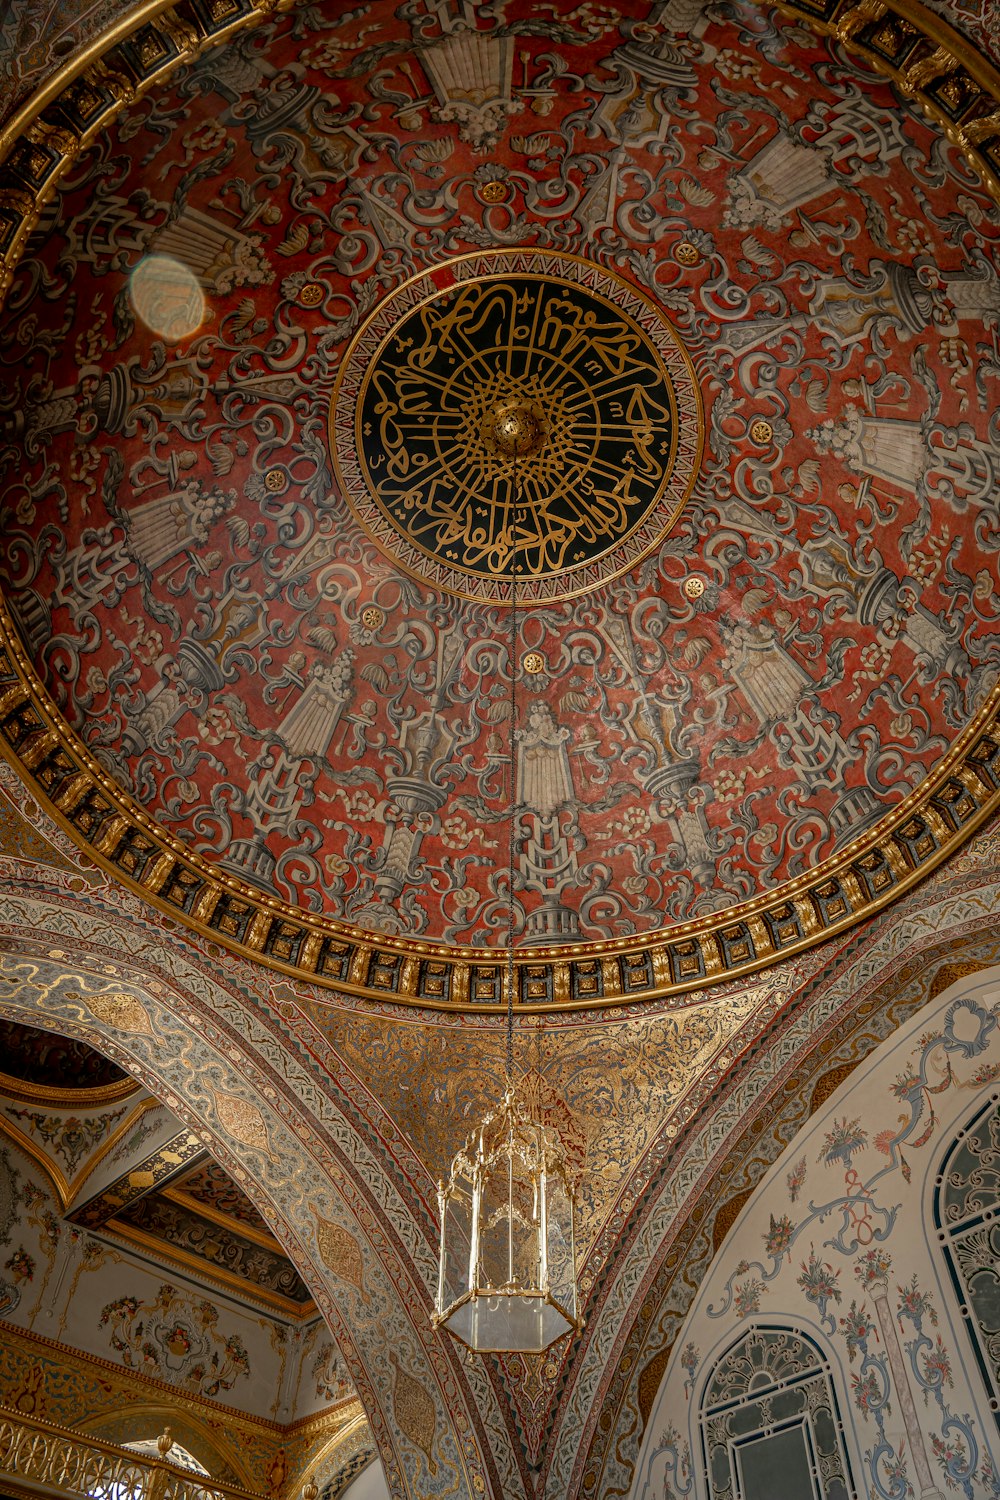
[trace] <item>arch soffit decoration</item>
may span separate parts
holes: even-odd
[[[450,1475],[459,1493],[507,1493],[515,1483],[510,1439],[489,1384],[480,1380],[472,1391],[456,1352],[431,1332],[429,1314],[433,1270],[426,1223],[416,1223],[380,1164],[318,1081],[253,1018],[245,1001],[226,993],[223,975],[190,974],[195,984],[185,995],[133,962],[126,977],[105,959],[79,951],[74,961],[43,938],[46,914],[62,943],[58,908],[37,904],[32,921],[19,931],[8,921],[0,964],[0,1014],[76,1036],[128,1069],[194,1130],[262,1211],[311,1289],[341,1351],[365,1411],[392,1492],[400,1497],[427,1493],[429,1478]],[[406,1244],[425,1245],[415,1267]],[[120,946],[121,928],[105,934]]]
[[[823,1108],[888,1039],[930,1000],[1000,975],[1000,944],[993,935],[1000,885],[993,881],[976,893],[974,918],[964,889],[943,897],[932,921],[921,927],[913,898],[799,987],[799,1007],[734,1066],[718,1099],[680,1137],[664,1181],[651,1189],[651,1206],[638,1235],[624,1250],[615,1268],[616,1282],[601,1312],[613,1331],[614,1351],[605,1371],[591,1354],[577,1381],[594,1380],[598,1392],[588,1412],[577,1413],[584,1430],[574,1478],[580,1493],[603,1493],[606,1485],[630,1489],[642,1435],[686,1313],[713,1260],[770,1168],[814,1113]],[[683,1199],[673,1197],[678,1178],[691,1185]]]
[[[667,1121],[656,1167],[594,1289],[587,1330],[550,1392],[545,1482],[552,1500],[631,1480],[641,1426],[643,1373],[660,1364],[713,1252],[712,1237],[727,1229],[771,1162],[838,1081],[926,1000],[926,974],[937,971],[935,986],[997,959],[988,937],[1000,893],[989,862],[996,831],[987,832],[958,866],[894,908],[838,953],[812,952],[790,967],[788,996],[751,1047],[735,1047],[723,1077],[708,1070],[684,1115]],[[267,1040],[295,1038],[295,1006],[279,1004],[268,1038],[265,1011],[275,1003],[267,974],[222,954],[204,959],[168,930],[152,937],[138,906],[111,885],[104,894],[134,919],[115,922],[92,896],[94,920],[84,922],[76,896],[53,902],[51,890],[17,911],[21,921],[6,926],[4,966],[21,965],[21,977],[0,1000],[3,1013],[34,1022],[45,1020],[98,1046],[161,1094],[192,1080],[199,1045],[207,1037],[229,1056],[246,1054],[256,1099],[267,1099]],[[289,1123],[296,1134],[293,1162],[304,1144],[307,1173],[318,1157],[347,1168],[337,1185],[348,1202],[340,1222],[362,1247],[383,1246],[391,1281],[402,1289],[395,1312],[411,1341],[421,1338],[432,1271],[428,1247],[432,1233],[419,1214],[401,1241],[389,1242],[401,1223],[398,1196],[409,1174],[397,1159],[395,1192],[381,1171],[361,1184],[349,1167],[357,1152],[344,1130],[335,1135],[315,1081],[296,1094],[308,1107]],[[129,982],[141,1006],[169,1004],[171,1016],[184,1018],[185,1055],[187,1068],[168,1073],[143,1032],[86,1019],[79,1003],[67,1003],[43,975],[34,992],[23,981],[28,951],[66,953],[66,906],[73,906],[73,930],[104,988],[121,994]],[[518,1483],[522,1455],[501,1409],[495,1371],[436,1371],[452,1405],[458,1389],[501,1493]],[[348,1364],[370,1413],[381,1389],[385,1404],[371,1424],[383,1458],[414,1453],[412,1436],[396,1432],[394,1370],[365,1369],[366,1345],[352,1351]],[[278,1211],[279,1237],[325,1287],[320,1305],[343,1338],[334,1282],[313,1251],[314,1222]],[[273,1218],[268,1174],[252,1177],[202,1098],[185,1109],[194,1126],[208,1125],[213,1150]],[[322,1077],[336,1079],[338,1126],[359,1107],[342,1092],[350,1079],[332,1050]],[[124,951],[132,962],[110,971],[106,958]],[[342,1279],[337,1289],[364,1311]],[[379,1134],[398,1143],[398,1131]]]
[[[522,1005],[539,1010],[635,1004],[671,993],[685,993],[777,962],[854,925],[895,900],[946,859],[1000,806],[1000,691],[997,687],[933,772],[872,830],[812,871],[742,905],[635,938],[564,948],[537,948],[519,962]],[[240,885],[238,895],[255,909],[241,942],[211,921],[234,886],[129,801],[61,719],[25,654],[10,617],[0,605],[0,744],[54,815],[102,866],[198,933],[291,974],[350,993],[425,1007],[495,1010],[495,1001],[476,1003],[476,972],[493,969],[480,952],[402,938],[384,938],[298,910]],[[285,0],[229,0],[204,12],[181,13],[167,0],[146,0],[49,79],[0,131],[0,156],[9,180],[0,194],[0,295],[9,283],[18,254],[65,168],[118,111],[200,53],[292,4]],[[1000,202],[1000,75],[953,27],[915,0],[782,0],[779,9],[824,35],[833,36],[892,82],[944,130]],[[47,122],[42,113],[73,86],[92,102],[74,126]],[[135,879],[129,872],[131,841],[137,832],[159,850]],[[585,1002],[575,966],[596,961],[601,973],[598,996]],[[448,972],[447,1001],[437,1000],[424,983],[427,964]],[[900,834],[916,818],[934,831],[919,853]],[[74,820],[96,798],[105,815]],[[142,41],[125,55],[115,50],[131,37]],[[86,84],[90,69],[103,80],[99,92]],[[721,941],[718,935],[738,931],[740,942]],[[534,984],[529,994],[524,970],[530,962]],[[545,999],[534,997],[544,969]]]

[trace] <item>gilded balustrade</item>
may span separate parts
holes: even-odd
[[[233,1485],[208,1479],[173,1465],[164,1459],[135,1453],[95,1437],[0,1406],[0,1478],[12,1500],[46,1493],[88,1500],[259,1500],[255,1493]],[[169,1452],[170,1440],[160,1439],[160,1453]]]

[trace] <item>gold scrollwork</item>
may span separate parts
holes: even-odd
[[[97,1494],[159,1494],[163,1500],[204,1500],[208,1491],[203,1478],[169,1464],[169,1440],[165,1448],[165,1457],[155,1458],[118,1447],[102,1439],[0,1406],[0,1472],[9,1493],[18,1497],[37,1494],[36,1485],[51,1487],[61,1494],[81,1497]],[[210,1493],[222,1500],[257,1500],[253,1492],[213,1478]]]

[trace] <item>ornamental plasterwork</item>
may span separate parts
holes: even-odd
[[[719,726],[744,730],[709,744],[684,680],[657,650],[663,627],[625,626],[596,594],[595,630],[609,668],[598,715],[568,617],[561,646],[536,649],[523,626],[528,693],[519,743],[519,877],[527,951],[519,957],[520,1002],[528,1008],[631,1004],[769,964],[857,921],[921,879],[985,818],[998,797],[986,570],[952,554],[962,531],[929,525],[929,496],[963,513],[989,485],[988,368],[974,371],[969,342],[995,302],[986,199],[961,264],[939,251],[937,283],[913,208],[884,196],[878,164],[929,150],[930,134],[881,104],[877,89],[833,69],[805,124],[787,121],[735,169],[711,151],[681,179],[685,229],[649,273],[703,380],[716,378],[719,338],[684,309],[704,292],[717,247],[698,223],[723,217],[747,260],[779,285],[777,248],[790,221],[822,277],[808,294],[810,318],[846,370],[857,355],[934,335],[941,371],[910,363],[911,407],[886,402],[856,375],[854,404],[828,415],[822,366],[802,393],[811,426],[788,423],[793,387],[769,413],[715,402],[708,448],[752,484],[716,509],[706,477],[657,554],[656,605],[705,690],[729,704]],[[361,995],[455,1009],[496,1006],[501,973],[488,954],[501,897],[489,851],[502,829],[502,718],[463,719],[503,684],[502,615],[449,614],[423,666],[422,706],[398,670],[416,626],[378,600],[349,602],[345,559],[322,527],[301,555],[277,560],[297,591],[316,568],[320,600],[307,650],[272,686],[286,706],[277,758],[224,804],[203,804],[215,744],[229,757],[247,728],[201,671],[238,674],[264,640],[243,601],[220,599],[210,633],[169,660],[170,601],[156,603],[161,627],[132,642],[131,659],[148,678],[119,749],[70,734],[12,629],[0,697],[5,741],[59,814],[99,859],[197,930],[296,974]],[[24,228],[61,176],[66,196],[77,148],[153,85],[168,87],[176,65],[257,18],[234,9],[183,21],[166,12],[70,83],[59,110],[32,124],[8,157],[6,257],[12,275]],[[812,19],[916,96],[993,187],[996,102],[991,71],[910,8],[833,6]],[[276,447],[248,477],[238,443],[215,452],[216,479],[175,476],[174,490],[127,511],[125,552],[144,578],[169,580],[194,546],[212,570],[215,538],[252,536],[227,476],[259,484],[263,517],[297,486],[308,444],[290,464]],[[364,320],[302,239],[302,224],[267,206],[201,276],[215,297],[233,297],[240,346],[258,336],[245,303],[259,301],[283,256],[282,305],[317,338],[317,361]],[[476,122],[439,99],[429,113],[471,165],[506,132],[528,163],[521,175],[471,168],[467,190],[490,226],[530,187],[535,136],[516,134],[503,108]],[[135,411],[154,421],[155,392],[94,373],[30,418],[31,442],[56,443],[66,414],[86,443],[123,401],[123,442]],[[803,518],[821,460],[857,509],[887,507],[876,531],[841,513],[838,537],[805,548],[781,512],[752,503],[764,484],[793,482]],[[328,157],[305,160],[285,126],[261,117],[247,136],[255,158],[273,150],[320,183],[341,184],[366,147],[356,122],[330,117]],[[581,188],[559,167],[589,254],[609,224],[632,236],[642,219],[619,163]],[[149,785],[150,766],[207,691],[194,746],[203,771],[149,818],[121,786]],[[592,122],[641,171],[656,163],[663,134],[608,85]],[[728,364],[765,359],[800,328],[792,304],[772,316],[754,302],[723,334]],[[844,274],[831,221],[816,217],[830,187],[855,192],[873,239],[865,274]],[[358,254],[397,255],[413,226],[381,186],[359,202]],[[726,621],[706,553],[699,563],[703,518],[744,550],[747,567],[724,561],[724,585],[742,593],[742,617]],[[561,105],[557,90],[512,83],[504,40],[476,41],[500,67],[500,94],[544,119]],[[344,773],[384,738],[380,715],[400,733],[399,771],[345,792]],[[678,60],[666,10],[654,52],[659,83],[676,100],[698,84],[693,66]],[[614,50],[600,29],[574,40],[593,68],[654,69],[633,38]],[[363,77],[364,48],[347,36],[317,45],[309,65],[332,76]],[[261,370],[249,378],[255,401],[294,402],[295,377]],[[9,591],[22,631],[40,652],[31,597],[43,597],[21,577]],[[156,238],[160,249],[208,231],[194,202]],[[956,566],[973,580],[971,612],[958,634],[949,622]],[[441,918],[425,909],[413,882],[420,868],[440,871]],[[429,25],[419,35],[428,74],[445,90],[436,50],[454,48]],[[478,628],[491,675],[478,685],[459,641]],[[798,809],[776,844],[766,809],[771,790]],[[885,256],[879,216],[907,241],[904,268]],[[909,701],[919,679],[938,715],[926,726]],[[444,145],[423,157],[429,193],[445,168]],[[455,767],[477,764],[479,781],[457,794]],[[955,165],[941,200],[973,189]],[[339,779],[346,817],[321,816]],[[168,386],[183,403],[184,359],[175,359]],[[99,694],[113,664],[105,653],[89,678]],[[739,77],[739,58],[723,45],[723,77]],[[319,831],[322,858],[305,857],[307,828]],[[191,835],[215,820],[219,850]],[[291,112],[318,107],[306,94],[285,100]],[[691,41],[719,50],[702,25]],[[105,498],[119,481],[105,468]]]

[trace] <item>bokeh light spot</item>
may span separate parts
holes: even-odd
[[[197,278],[187,266],[172,257],[153,254],[146,257],[134,268],[130,280],[130,293],[135,312],[151,331],[170,341],[175,341],[195,333],[205,316],[205,298]]]

